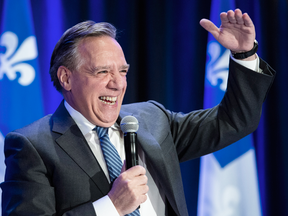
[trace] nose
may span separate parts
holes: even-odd
[[[118,71],[111,73],[110,82],[109,80],[108,86],[109,88],[117,90],[121,90],[122,89],[127,85],[126,80],[126,76],[121,74],[119,71]]]

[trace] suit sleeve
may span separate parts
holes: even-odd
[[[270,66],[260,59],[260,67],[263,71],[263,74],[252,71],[240,65],[232,60],[230,60],[229,74],[227,90],[220,104],[212,108],[204,110],[193,111],[187,114],[170,112],[166,110],[163,106],[157,103],[153,102],[159,108],[164,112],[169,122],[171,132],[178,156],[180,162],[186,161],[195,158],[217,151],[235,142],[253,132],[258,126],[261,115],[262,105],[273,81],[275,72]]]
[[[67,216],[86,215],[96,215],[92,203],[86,203],[66,212],[56,212],[55,190],[48,177],[50,175],[43,161],[31,142],[24,136],[18,133],[12,132],[6,136],[4,149],[6,168],[5,181],[1,184],[2,194],[2,216],[11,215],[15,215],[19,216],[23,215],[63,215]]]

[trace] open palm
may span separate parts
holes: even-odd
[[[224,12],[220,14],[221,24],[219,28],[214,25],[210,20],[204,19],[200,21],[201,26],[211,33],[219,43],[223,45],[225,48],[229,49],[234,52],[245,52],[250,50],[253,48],[255,37],[255,28],[253,23],[251,19],[247,13],[242,14],[241,10],[237,9],[234,11],[231,10],[226,13]]]

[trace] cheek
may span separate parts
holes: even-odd
[[[85,83],[84,81],[80,87],[84,93],[84,94],[88,96],[89,95],[90,97],[97,96],[100,91],[101,93],[101,90],[105,84],[102,82],[93,82],[93,80],[91,80],[87,79]]]
[[[75,91],[82,92],[83,92],[87,91],[89,84],[89,80],[85,77],[81,76],[77,76],[75,75],[71,81],[73,82],[71,83],[72,85],[75,90]]]
[[[123,79],[123,92],[125,93],[127,86],[127,82],[126,75]]]

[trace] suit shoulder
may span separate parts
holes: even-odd
[[[141,119],[149,125],[153,124],[158,125],[154,122],[157,120],[158,123],[163,125],[167,123],[168,125],[171,120],[171,113],[170,111],[165,109],[165,107],[161,104],[155,101],[146,101],[148,102],[134,103],[122,106],[121,111],[123,115],[134,115],[138,120]]]
[[[51,122],[51,118],[52,114],[48,114],[50,115],[47,115],[42,118],[35,121],[30,124],[23,127],[19,129],[17,129],[9,133],[19,133],[27,136],[32,135],[38,134],[45,131],[50,130]]]
[[[122,111],[134,113],[138,113],[149,112],[151,115],[151,112],[166,111],[165,107],[161,104],[155,101],[151,100],[150,101],[144,102],[134,103],[123,105],[122,104],[121,111]]]

